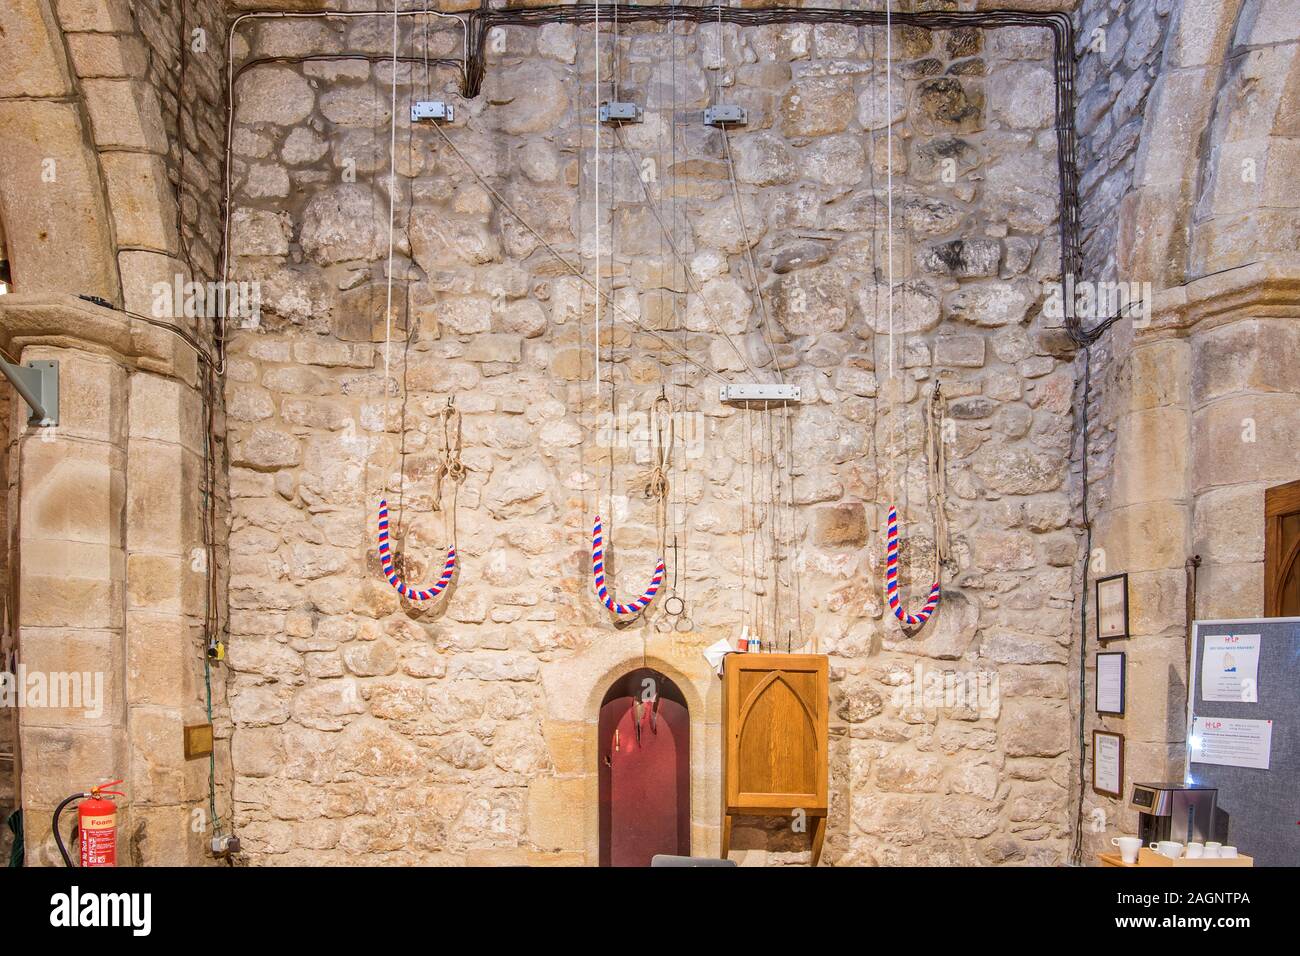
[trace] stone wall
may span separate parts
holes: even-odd
[[[699,648],[765,617],[780,599],[778,639],[831,655],[833,730],[828,860],[841,863],[1054,863],[1063,860],[1070,826],[1072,615],[1078,545],[1067,481],[1074,371],[1062,331],[1039,314],[1040,284],[1059,272],[1050,41],[1047,30],[895,32],[894,114],[887,117],[883,31],[834,27],[724,28],[721,61],[716,28],[636,26],[603,43],[601,75],[647,107],[643,124],[602,132],[600,213],[603,344],[598,394],[592,350],[595,295],[544,247],[596,274],[593,31],[556,25],[491,36],[485,95],[458,108],[446,138],[405,118],[413,89],[454,90],[448,69],[399,66],[396,179],[388,180],[390,64],[336,59],[254,65],[236,90],[233,247],[238,278],[261,283],[263,316],[232,337],[226,390],[231,446],[231,701],[237,821],[250,862],[593,862],[594,699],[641,655],[699,687],[702,781],[693,791],[694,853],[717,852],[717,684],[700,665]],[[672,462],[668,526],[695,629],[667,638],[648,620],[617,630],[590,591],[590,517],[603,510],[619,595],[638,589],[658,550],[654,505],[634,489],[649,452],[630,420],[664,390],[687,439]],[[903,518],[905,594],[914,606],[929,583],[936,537],[925,484],[923,406],[936,380],[950,403],[944,438],[952,556],[938,618],[911,638],[883,610],[883,508],[897,497]],[[464,478],[454,519],[462,568],[448,597],[423,609],[401,602],[377,569],[374,508],[386,484],[408,579],[430,580],[450,536],[435,492],[448,397],[464,415]],[[389,22],[268,22],[241,28],[236,58],[389,52]],[[785,469],[785,419],[723,406],[700,364],[728,381],[774,380],[773,358],[807,397],[789,416],[794,474]],[[748,863],[806,859],[807,838],[756,820],[733,840]],[[923,697],[920,676],[945,672],[998,686],[986,709]],[[895,350],[891,377],[887,311],[886,130],[893,125]],[[750,123],[727,138],[700,125],[700,109],[718,99],[746,106]],[[391,342],[384,341],[390,189],[395,202]],[[433,59],[458,51],[454,29],[432,23],[427,46]],[[404,24],[402,51],[421,57],[425,31]],[[756,299],[746,240],[763,290]]]
[[[166,174],[159,182],[166,182],[175,193],[178,219],[177,257],[194,280],[205,281],[217,278],[222,237],[221,190],[226,119],[224,70],[227,17],[222,3],[212,0],[196,3],[170,2],[132,4],[139,40],[147,62],[143,80],[158,98],[166,142]],[[92,46],[86,50],[86,58],[94,62]],[[79,61],[74,45],[74,62]]]

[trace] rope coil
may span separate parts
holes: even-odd
[[[666,504],[671,490],[668,478],[675,435],[670,402],[662,393],[651,409],[651,468],[640,477],[638,483],[644,487],[646,497],[656,498],[656,527],[660,553],[649,587],[637,599],[627,604],[616,602],[607,587],[604,569],[604,544],[601,517],[596,514],[593,525],[592,566],[595,589],[600,601],[609,611],[622,616],[639,614],[651,603],[663,583],[666,573],[666,564],[663,555],[666,545]],[[613,467],[611,458],[611,483],[613,475]]]
[[[940,386],[936,383],[926,407],[926,448],[929,491],[928,503],[933,512],[935,543],[932,584],[925,603],[916,614],[908,613],[902,605],[898,593],[899,536],[898,531],[897,504],[890,504],[887,515],[887,556],[886,589],[889,606],[896,617],[907,627],[919,627],[927,622],[940,603],[942,569],[950,557],[950,546],[946,512],[946,461],[944,445],[940,432],[946,409]]]

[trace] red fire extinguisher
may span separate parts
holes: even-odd
[[[61,802],[54,812],[53,829],[55,840],[66,866],[74,866],[63,842],[59,824],[60,814],[69,803],[79,799],[77,832],[80,838],[80,867],[116,867],[116,803],[106,796],[125,796],[124,792],[108,789],[124,782],[117,780],[94,787],[89,792],[75,793]]]

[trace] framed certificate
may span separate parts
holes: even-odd
[[[1093,765],[1092,788],[1098,794],[1119,799],[1123,798],[1124,739],[1123,734],[1094,730],[1092,735]]]
[[[1125,652],[1098,652],[1095,656],[1096,694],[1096,712],[1100,714],[1121,716],[1125,713],[1126,656]]]
[[[1127,574],[1122,573],[1098,579],[1096,583],[1097,637],[1100,642],[1129,636],[1129,618]]]

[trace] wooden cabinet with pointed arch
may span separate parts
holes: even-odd
[[[753,653],[728,655],[724,660],[723,744],[724,748],[722,856],[729,852],[732,822],[735,816],[792,815],[802,810],[812,841],[814,866],[818,861],[824,839],[828,804],[828,661],[823,655]]]

